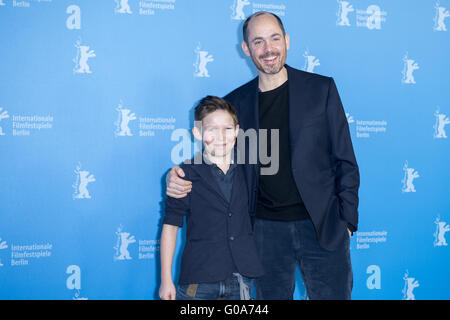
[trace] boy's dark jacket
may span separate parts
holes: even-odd
[[[230,204],[225,198],[212,174],[210,166],[206,163],[198,164],[189,164],[183,163],[181,167],[185,174],[185,179],[192,181],[192,191],[185,197],[181,199],[166,197],[166,214],[163,223],[182,227],[185,215],[187,227],[186,242],[182,257],[180,278],[178,283],[185,284],[208,282],[215,282],[224,280],[237,270],[241,275],[252,278],[263,274],[263,269],[258,256],[252,230],[248,208],[248,199],[247,184],[242,165],[236,165]]]

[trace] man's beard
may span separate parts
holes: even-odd
[[[280,72],[284,66],[284,61],[278,59],[281,59],[281,54],[279,53],[274,52],[270,52],[263,55],[259,56],[259,60],[256,59],[252,56],[253,61],[257,69],[262,72],[266,74],[276,74]],[[275,57],[274,61],[278,61],[272,65],[268,65],[263,62],[262,60],[267,58],[270,57]]]

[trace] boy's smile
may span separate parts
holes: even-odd
[[[217,110],[207,115],[202,121],[201,132],[194,129],[194,135],[197,139],[202,140],[204,145],[206,154],[212,162],[223,162],[225,159],[228,163],[235,143],[239,128],[239,126],[235,124],[231,115],[227,111]]]

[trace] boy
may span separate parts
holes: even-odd
[[[185,164],[181,165],[187,179],[192,181],[192,190],[187,197],[179,199],[168,197],[166,201],[166,214],[161,239],[161,286],[159,292],[161,298],[165,300],[182,299],[216,299],[245,300],[250,298],[251,279],[260,276],[263,272],[257,253],[248,211],[248,198],[246,182],[242,166],[232,162],[233,150],[239,130],[236,111],[229,103],[219,97],[209,96],[203,98],[195,109],[195,117],[196,125],[193,129],[193,134],[196,139],[202,140],[204,147],[203,160],[201,164]],[[178,229],[183,226],[184,215],[187,225],[186,242],[182,258],[179,286],[176,291],[172,278],[172,265]]]

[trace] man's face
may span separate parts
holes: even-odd
[[[264,14],[250,20],[248,27],[248,37],[247,42],[243,41],[242,43],[242,47],[246,55],[251,57],[257,69],[261,72],[267,74],[278,74],[284,66],[289,48],[289,35],[284,35],[275,17],[268,14]]]
[[[239,126],[234,124],[233,118],[227,111],[217,110],[206,116],[202,121],[201,133],[196,127],[193,129],[194,135],[197,139],[202,140],[207,154],[216,157],[224,157],[230,154],[234,146],[239,129]]]

